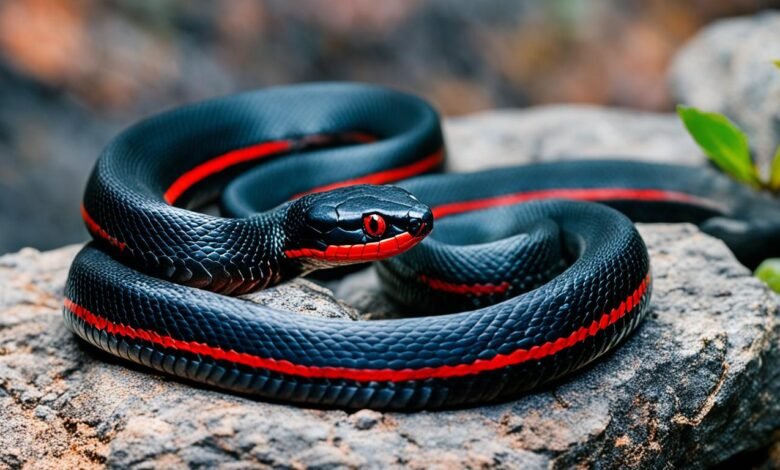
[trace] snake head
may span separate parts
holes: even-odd
[[[397,255],[413,247],[432,231],[433,225],[433,216],[430,208],[420,202],[412,195],[403,189],[391,186],[357,185],[303,196],[291,204],[286,214],[284,251],[287,258],[299,258],[310,265],[321,267],[378,260]]]

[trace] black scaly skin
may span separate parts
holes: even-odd
[[[482,171],[477,173],[420,176],[397,184],[433,207],[453,202],[488,198],[510,193],[556,189],[625,188],[676,191],[701,199],[695,203],[678,201],[604,200],[599,201],[620,211],[636,222],[655,223],[695,223],[704,232],[723,240],[743,264],[753,269],[764,259],[780,256],[780,203],[772,198],[759,194],[713,169],[707,168],[613,160],[597,161],[564,161]],[[562,234],[559,226],[547,220],[530,217],[521,204],[505,209],[461,214],[437,220],[437,231],[416,249],[376,265],[388,294],[413,313],[446,312],[486,306],[518,295],[540,286],[557,274],[562,268],[558,242]],[[509,282],[512,286],[503,293],[486,296],[468,296],[437,292],[418,279],[421,272],[442,280],[468,284]]]
[[[308,189],[395,165],[411,163],[442,148],[442,138],[436,113],[417,98],[376,88],[332,84],[283,88],[234,96],[193,105],[156,116],[133,126],[111,142],[98,160],[86,188],[83,207],[103,230],[126,245],[117,255],[122,262],[140,271],[178,283],[227,294],[238,294],[277,284],[290,266],[282,257],[284,238],[282,223],[287,209],[269,210]],[[229,151],[267,142],[285,140],[295,141],[295,150],[268,162],[269,175],[291,160],[310,170],[259,188],[269,202],[262,212],[243,219],[227,219],[193,212],[182,207],[171,207],[163,198],[164,191],[184,172]],[[248,167],[239,165],[206,180],[177,200],[177,206],[194,206],[212,200],[227,180]],[[381,141],[374,144],[332,147],[306,142],[312,136],[329,136],[357,130],[370,135],[381,136]]]
[[[513,293],[528,290],[505,301],[467,312],[387,321],[353,322],[292,315],[204,290],[237,293],[269,285],[327,263],[285,257],[285,250],[372,241],[357,227],[363,213],[381,212],[388,221],[388,236],[406,231],[425,235],[419,220],[430,221],[428,209],[403,190],[368,186],[308,196],[287,204],[289,197],[331,183],[413,163],[437,151],[443,145],[436,115],[425,103],[407,95],[357,85],[307,85],[236,96],[184,108],[140,123],[117,138],[100,157],[85,194],[85,212],[116,241],[110,244],[101,234],[75,258],[66,287],[65,323],[83,339],[112,354],[182,377],[273,400],[346,408],[433,409],[505,399],[583,367],[619,344],[644,318],[651,292],[649,260],[644,244],[628,218],[613,209],[585,202],[546,200],[437,219],[436,240],[426,240],[417,248],[384,263],[380,272],[397,298],[418,302],[409,309],[424,315],[458,308],[452,299],[442,298],[441,310],[414,308],[429,301],[416,278],[405,270],[418,262],[423,274],[450,277],[451,282],[497,282],[497,275],[508,274]],[[474,174],[419,177],[401,184],[430,207],[521,191],[536,187],[667,187],[716,201],[719,206],[673,203],[610,202],[639,220],[689,220],[722,237],[746,260],[758,253],[776,254],[779,221],[777,207],[708,170],[601,161],[594,164],[543,165]],[[227,220],[167,205],[161,196],[175,179],[196,165],[232,150],[279,139],[298,141],[294,152],[267,159],[255,170],[249,171],[224,193],[223,205],[229,213],[251,216]],[[197,185],[176,202],[194,205],[212,198],[229,178],[247,167],[237,166]],[[325,148],[310,135],[337,135],[357,131],[378,137],[376,143]],[[480,260],[452,246],[504,239],[478,248]],[[543,276],[516,267],[517,262],[542,269]],[[425,258],[448,258],[444,267],[436,267]],[[623,305],[622,313],[607,324],[604,317]],[[530,236],[516,235],[516,229],[529,229]]]

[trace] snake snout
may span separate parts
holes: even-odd
[[[430,208],[421,204],[409,211],[409,217],[407,227],[407,231],[415,237],[423,237],[428,235],[433,229],[433,214]]]

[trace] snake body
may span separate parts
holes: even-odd
[[[145,120],[122,133],[104,150],[89,180],[81,213],[94,240],[76,256],[66,285],[64,319],[77,335],[106,352],[177,376],[272,400],[344,408],[433,409],[506,399],[577,370],[608,352],[631,333],[646,314],[653,284],[646,247],[629,218],[609,205],[640,221],[689,221],[722,238],[747,265],[778,252],[780,212],[772,202],[708,169],[612,161],[543,164],[458,175],[434,174],[444,163],[443,140],[436,112],[422,100],[398,92],[354,84],[322,84],[277,88],[194,104]],[[416,316],[406,319],[357,322],[293,315],[229,296],[267,287],[316,269],[383,259],[378,269],[388,295]],[[224,218],[191,210],[220,196]]]

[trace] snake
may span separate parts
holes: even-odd
[[[610,159],[534,164],[464,173],[447,173],[444,139],[437,111],[422,98],[383,87],[351,83],[318,83],[275,87],[186,105],[142,120],[116,136],[101,153],[87,183],[80,213],[93,240],[84,246],[72,263],[64,291],[64,322],[77,336],[106,353],[191,382],[273,402],[328,408],[398,410],[443,409],[509,400],[577,373],[627,340],[649,311],[653,280],[648,250],[633,222],[688,222],[723,240],[746,266],[779,253],[780,211],[775,202],[709,168]],[[328,268],[355,269],[373,261],[384,293],[405,315],[401,318],[359,321],[298,315],[244,300],[238,296]]]

